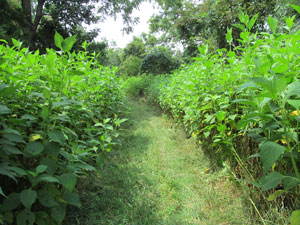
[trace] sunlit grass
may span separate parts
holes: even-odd
[[[72,209],[67,217],[68,224],[158,224],[255,224],[251,219],[249,205],[246,205],[241,195],[241,191],[229,181],[229,174],[225,171],[214,172],[207,169],[209,164],[199,147],[195,145],[192,139],[186,139],[184,132],[174,128],[172,122],[164,122],[159,111],[153,111],[153,109],[141,102],[131,102],[133,108],[131,117],[135,122],[125,136],[123,147],[115,154],[102,172],[82,182],[79,188],[83,207],[79,210]]]

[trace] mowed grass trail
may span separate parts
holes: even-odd
[[[208,171],[208,162],[199,147],[195,145],[194,140],[186,138],[185,134],[177,128],[175,129],[173,123],[164,121],[159,110],[138,100],[130,100],[131,110],[130,118],[133,124],[126,133],[122,148],[114,153],[104,170],[81,182],[80,187],[80,196],[82,203],[82,209],[70,209],[65,224],[100,225],[100,224],[129,225],[166,225],[205,224],[209,225],[230,224],[252,224],[249,205],[247,206],[241,195],[242,191],[230,182],[228,174],[224,171],[212,172]]]

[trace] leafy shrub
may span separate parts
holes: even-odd
[[[148,75],[144,75],[142,76],[130,77],[126,79],[124,83],[124,87],[126,91],[129,95],[136,96],[136,97],[139,96],[144,95],[145,90],[147,89],[148,85],[152,83],[152,77],[154,76]]]
[[[180,65],[180,61],[175,58],[174,58],[169,54],[167,52],[160,49],[154,49],[154,50],[144,57],[142,62],[141,65],[141,73],[146,73],[155,75],[162,74],[167,74],[178,68]]]
[[[140,67],[142,60],[142,59],[136,56],[131,55],[127,58],[126,58],[124,62],[123,61],[120,67],[120,72],[121,76],[127,77],[130,76],[136,76],[138,75],[140,71]]]
[[[1,128],[0,137],[0,192],[1,196],[0,215],[0,222],[6,224],[30,225],[37,224],[62,224],[66,213],[67,204],[80,207],[79,197],[76,190],[76,185],[78,177],[86,175],[89,171],[95,170],[95,166],[101,166],[106,152],[109,152],[118,140],[118,129],[123,120],[119,119],[123,106],[123,94],[120,81],[115,77],[115,72],[108,68],[96,64],[93,58],[88,56],[86,52],[71,53],[70,50],[75,41],[75,36],[64,39],[57,33],[54,40],[61,53],[48,48],[46,55],[39,55],[39,51],[32,53],[26,48],[21,48],[22,43],[13,39],[14,47],[10,48],[4,44],[0,46],[0,74],[1,78],[0,91],[0,124]],[[85,42],[83,48],[87,47]]]
[[[294,17],[286,18],[285,33],[279,33],[277,27],[277,20],[270,16],[267,21],[270,28],[270,33],[254,34],[250,33],[257,17],[250,18],[242,13],[239,16],[241,24],[236,26],[241,29],[239,42],[242,46],[230,50],[222,49],[209,53],[207,44],[199,47],[200,55],[195,58],[196,62],[174,73],[169,80],[161,85],[148,85],[153,92],[158,94],[157,100],[164,109],[169,111],[177,121],[183,123],[187,132],[198,139],[200,143],[210,143],[205,145],[210,150],[210,154],[219,159],[220,163],[230,160],[237,169],[235,160],[246,175],[247,181],[263,191],[269,191],[269,200],[273,200],[279,197],[287,199],[291,208],[297,209],[299,202],[299,194],[300,174],[299,167],[300,159],[299,150],[300,142],[299,138],[300,106],[300,84],[299,63],[300,31],[292,31]],[[292,214],[291,224],[296,224],[299,219],[299,209]],[[229,28],[226,38],[231,48],[232,38],[231,30]],[[300,6],[293,6],[296,10],[300,12]]]

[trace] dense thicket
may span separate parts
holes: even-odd
[[[243,176],[248,185],[253,185],[263,191],[268,191],[268,200],[274,200],[279,197],[284,207],[294,209],[291,219],[291,224],[298,224],[299,218],[299,187],[300,181],[299,158],[300,87],[300,77],[299,68],[300,30],[293,31],[295,17],[289,17],[285,19],[284,29],[278,27],[278,21],[272,16],[268,17],[267,22],[269,29],[263,33],[255,33],[251,32],[256,20],[255,16],[251,18],[246,14],[239,13],[240,26],[244,28],[239,36],[239,47],[233,48],[234,41],[231,28],[227,32],[226,39],[230,50],[220,49],[210,53],[207,44],[199,47],[200,55],[195,58],[195,62],[182,68],[170,76],[162,76],[150,77],[128,80],[127,87],[131,93],[137,94],[143,91],[176,119],[179,123],[183,124],[188,134],[196,138],[208,152],[210,156],[222,166],[225,162],[229,162],[239,177]],[[268,218],[279,224],[284,223],[274,218]],[[300,13],[300,6],[293,7]]]
[[[124,111],[123,96],[120,80],[116,78],[114,70],[99,65],[93,56],[88,56],[87,51],[69,52],[75,41],[75,36],[64,39],[56,33],[55,43],[61,51],[57,52],[52,49],[48,49],[46,54],[40,56],[38,52],[29,52],[29,48],[22,48],[21,43],[13,39],[14,47],[10,47],[3,42],[0,46],[0,130],[0,192],[1,196],[0,213],[0,224],[32,224],[62,224],[68,205],[80,207],[79,197],[75,188],[78,178],[86,175],[91,171],[103,166],[106,155],[118,142],[119,128],[124,119],[120,119],[121,112]],[[86,50],[88,46],[85,41],[81,49]]]

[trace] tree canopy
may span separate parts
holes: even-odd
[[[64,36],[76,34],[83,37],[80,39],[92,40],[96,37],[99,29],[87,32],[82,28],[83,24],[91,24],[100,21],[104,21],[107,16],[115,16],[119,13],[121,13],[125,25],[124,30],[129,33],[132,29],[132,25],[139,21],[131,16],[133,9],[138,7],[142,0],[127,0],[123,1],[115,0],[34,0],[24,0],[20,1],[10,0],[3,0],[3,5],[0,12],[4,11],[1,16],[0,33],[0,38],[7,39],[11,37],[16,37],[14,32],[18,31],[18,37],[28,45],[32,49],[44,49],[48,47],[54,47],[53,38],[55,31],[59,32]]]

